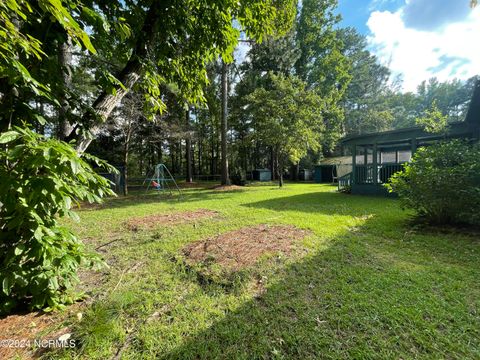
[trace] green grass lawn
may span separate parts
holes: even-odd
[[[201,359],[208,358],[241,359],[376,358],[380,359],[443,358],[480,358],[480,243],[478,235],[451,231],[415,228],[408,224],[409,214],[401,210],[396,200],[340,194],[335,192],[335,187],[315,184],[288,184],[284,189],[268,186],[253,186],[241,191],[186,190],[182,199],[140,195],[110,200],[99,209],[80,210],[81,222],[70,226],[92,246],[113,242],[101,248],[110,268],[95,276],[92,297],[81,322],[70,319],[80,346],[47,355],[56,358],[102,359],[112,357],[125,344],[121,354],[123,359]],[[196,270],[185,266],[180,251],[186,244],[220,233],[256,224],[291,224],[313,232],[299,244],[299,250],[289,257],[276,255],[264,258],[254,267],[229,280],[230,284],[220,281],[201,281]],[[126,230],[122,222],[132,217],[200,208],[215,210],[221,214],[219,218],[199,220],[193,223],[134,232]],[[266,288],[258,294],[258,283]]]

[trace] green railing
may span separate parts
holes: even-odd
[[[357,165],[355,168],[355,184],[375,184],[374,178],[375,179],[374,164],[369,164],[367,165]],[[381,164],[377,166],[377,170],[376,175],[377,179],[376,184],[382,184],[387,183],[391,176],[395,173],[399,171],[403,170],[403,164]]]
[[[352,181],[352,177],[353,173],[351,172],[347,174],[338,178],[338,191],[341,191],[346,190],[351,188]]]
[[[404,166],[403,164],[383,164],[379,166],[378,175],[378,182],[382,184],[383,184],[387,183],[392,176],[394,174],[398,172],[403,170]]]
[[[355,170],[355,184],[372,184],[374,183],[373,179],[374,179],[373,171],[374,169],[373,165],[357,165],[354,170]]]

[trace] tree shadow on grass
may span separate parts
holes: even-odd
[[[425,254],[431,252],[435,244],[431,242],[404,244],[400,247],[401,239],[386,240],[370,236],[361,229],[354,233],[344,233],[333,240],[329,247],[281,270],[280,280],[268,286],[262,295],[245,303],[237,310],[226,315],[207,329],[187,339],[181,346],[166,354],[157,349],[138,347],[132,350],[138,355],[145,350],[151,356],[166,359],[235,359],[282,358],[298,359],[319,358],[414,358],[418,357],[449,358],[474,358],[479,356],[478,313],[480,309],[478,298],[480,287],[477,280],[480,276],[480,247],[463,239],[456,240],[469,251],[460,254],[450,247],[445,247],[443,256],[424,259]],[[447,260],[454,256],[461,257],[462,267],[454,267]]]
[[[338,214],[343,215],[358,216],[370,213],[382,212],[390,207],[397,206],[394,200],[375,197],[349,195],[336,192],[324,192],[314,192],[276,198],[254,202],[244,205],[245,207],[262,208],[278,211],[295,211],[311,213],[328,214]]]
[[[184,191],[181,195],[177,194],[171,195],[167,193],[163,194],[163,193],[158,194],[153,192],[138,192],[125,196],[121,196],[109,198],[100,204],[93,204],[83,203],[80,207],[79,211],[85,211],[120,208],[141,205],[143,204],[168,203],[173,205],[198,201],[203,201],[225,199],[229,197],[231,193],[236,193],[239,191],[221,191],[223,192],[205,189],[196,189],[194,190]]]

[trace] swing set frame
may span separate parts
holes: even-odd
[[[161,163],[156,165],[154,169],[145,179],[142,185],[143,188],[147,183],[146,192],[152,189],[156,190],[159,193],[168,190],[171,195],[173,195],[173,192],[176,191],[181,195],[182,193],[177,183],[165,164]]]

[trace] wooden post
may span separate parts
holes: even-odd
[[[373,147],[372,161],[373,171],[373,184],[376,185],[378,184],[378,159],[377,148],[377,144],[375,143]]]
[[[352,185],[356,183],[356,145],[353,145],[352,148]]]
[[[398,164],[399,162],[399,152],[397,149],[395,152],[395,163]]]
[[[416,138],[412,138],[411,141],[411,146],[412,158],[417,149],[417,140]]]

